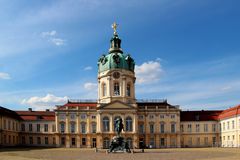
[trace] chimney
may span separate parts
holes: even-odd
[[[32,112],[32,108],[28,108],[28,111]]]
[[[46,108],[46,112],[49,112],[51,110],[47,109]]]

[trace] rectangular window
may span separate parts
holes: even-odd
[[[235,129],[235,123],[236,122],[232,121],[232,129]]]
[[[200,124],[196,124],[196,132],[200,132]]]
[[[150,133],[154,133],[154,124],[150,124]]]
[[[188,124],[188,132],[192,132],[192,125],[190,124]]]
[[[61,137],[61,145],[64,146],[65,144],[65,137]]]
[[[75,123],[71,123],[71,133],[75,133]]]
[[[15,128],[15,122],[13,120],[12,125],[12,129],[14,132]]]
[[[21,131],[23,131],[24,133],[25,129],[25,124],[21,124]]]
[[[8,128],[6,126],[6,120],[4,118],[4,129]]]
[[[182,124],[181,123],[180,128],[181,132],[184,132],[184,125]]]
[[[189,137],[188,140],[188,145],[191,146],[192,146],[192,137]]]
[[[204,132],[208,132],[208,124],[204,124]]]
[[[212,137],[212,143],[214,147],[216,144],[216,137]]]
[[[11,123],[9,119],[8,121],[8,130],[12,129],[11,128]]]
[[[37,124],[37,132],[40,132],[40,124]]]
[[[200,137],[197,137],[197,146],[200,146]]]
[[[33,142],[33,137],[29,137],[29,142],[32,146]]]
[[[56,127],[54,123],[52,126],[52,132],[56,132]]]
[[[22,144],[26,144],[26,141],[24,136],[22,136]]]
[[[72,143],[71,142],[72,146],[75,146],[76,144],[76,139],[74,138],[73,137],[71,141]]]
[[[208,137],[204,137],[204,143],[206,147],[208,144]]]
[[[32,132],[32,124],[29,124],[29,131]]]
[[[164,133],[165,131],[165,127],[164,123],[161,123],[160,126],[160,133]]]
[[[171,126],[171,133],[175,133],[176,132],[176,128],[175,125],[176,127],[175,123],[172,123]]]
[[[37,137],[37,144],[40,145],[41,143],[41,137]]]
[[[48,145],[49,144],[48,139],[48,137],[45,137],[45,144]]]
[[[96,119],[96,115],[92,115],[92,119]]]
[[[227,124],[227,128],[229,131],[230,127],[230,124],[228,120]]]
[[[142,134],[144,133],[144,124],[139,124],[139,133]]]
[[[84,133],[85,135],[86,131],[86,124],[85,123],[81,123],[81,129],[82,133]]]
[[[82,145],[86,145],[86,138],[82,138]]]
[[[212,124],[212,132],[216,132],[217,131],[216,126],[216,124]]]
[[[64,133],[65,131],[65,127],[64,123],[61,123],[60,126],[61,133]]]
[[[175,115],[173,115],[175,114],[171,115],[171,119],[175,119]]]
[[[223,131],[225,131],[225,122],[223,122]]]
[[[160,114],[160,119],[164,119],[164,114]]]
[[[96,133],[96,123],[92,123],[92,133]]]
[[[149,116],[150,119],[154,119],[154,115],[152,114],[150,115]]]
[[[57,138],[53,137],[53,145],[56,145],[56,139]]]
[[[160,146],[163,147],[165,146],[165,140],[166,139],[162,138],[160,140]]]
[[[44,132],[48,132],[48,124],[44,124]]]
[[[150,138],[150,145],[149,146],[150,148],[154,148],[155,146],[155,142],[154,138]]]

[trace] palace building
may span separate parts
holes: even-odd
[[[214,146],[223,147],[240,147],[240,105],[226,110],[190,111],[182,111],[178,105],[171,105],[166,99],[158,100],[137,100],[135,96],[135,83],[136,79],[134,71],[135,63],[131,55],[124,53],[121,47],[121,41],[116,30],[115,22],[113,26],[114,31],[113,36],[110,41],[110,48],[107,54],[100,57],[98,61],[98,98],[96,101],[84,100],[70,100],[65,104],[56,106],[54,111],[47,110],[45,111],[34,111],[30,108],[26,111],[13,111],[6,108],[0,107],[0,146],[34,146],[57,147],[96,148],[109,148],[110,141],[115,134],[115,122],[118,117],[122,117],[124,124],[124,129],[122,135],[128,143],[131,148],[140,148],[144,146],[151,148],[190,147],[210,147]]]

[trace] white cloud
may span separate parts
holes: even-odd
[[[65,44],[65,40],[64,40],[60,38],[51,38],[50,41],[54,44],[58,46],[64,45]]]
[[[90,66],[88,66],[84,68],[85,71],[94,69]]]
[[[10,75],[8,73],[0,72],[0,79],[5,79],[6,80],[11,79]]]
[[[57,32],[54,30],[50,31],[44,32],[41,33],[41,37],[48,40],[50,42],[57,46],[60,46],[65,44],[66,40],[65,40],[61,38],[57,37]]]
[[[68,97],[66,96],[62,97],[58,97],[52,94],[48,94],[44,97],[39,97],[37,96],[31,97],[28,99],[23,99],[21,103],[25,105],[28,105],[32,107],[36,110],[39,110],[52,109],[56,106],[54,105],[65,103],[68,99]]]
[[[144,63],[140,65],[136,65],[135,71],[136,75],[137,82],[138,84],[151,83],[159,81],[162,73],[163,71],[160,64],[159,60],[155,60],[157,61],[152,61],[144,62]]]
[[[54,36],[58,33],[54,30],[51,30],[53,31],[43,32],[42,31],[41,36],[44,37],[49,37]]]
[[[84,88],[87,90],[97,90],[97,84],[95,83],[88,82],[84,84]]]

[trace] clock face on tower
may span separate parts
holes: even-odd
[[[113,75],[114,78],[117,79],[120,77],[120,73],[118,72],[114,72]]]

